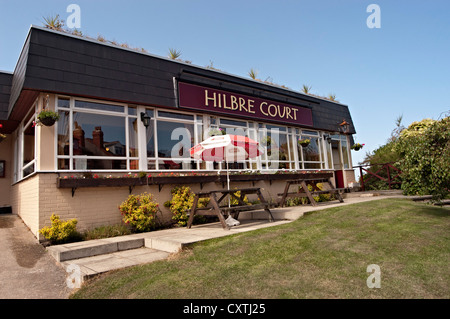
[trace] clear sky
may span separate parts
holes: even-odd
[[[258,77],[299,91],[304,83],[312,87],[312,93],[325,96],[331,93],[342,103],[348,105],[356,128],[355,142],[365,143],[364,151],[352,152],[355,165],[363,159],[366,151],[372,151],[385,143],[395,125],[395,119],[402,114],[404,125],[426,118],[438,119],[441,113],[450,111],[450,0],[419,1],[413,0],[312,0],[308,1],[266,0],[159,0],[129,0],[125,1],[107,0],[42,0],[36,1],[0,0],[0,70],[13,71],[31,24],[42,26],[43,16],[59,14],[65,20],[70,14],[65,11],[69,4],[78,4],[81,9],[81,32],[94,38],[100,35],[107,39],[145,49],[152,54],[167,56],[169,47],[181,50],[182,58],[200,66],[210,65],[229,73],[245,77],[251,68],[258,70]],[[381,27],[369,29],[365,21],[373,12],[365,12],[369,4],[377,4],[380,9]]]

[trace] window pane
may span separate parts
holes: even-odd
[[[247,122],[237,121],[236,120],[220,119],[220,124],[222,125],[226,125],[235,127],[236,126],[247,127]]]
[[[190,157],[189,150],[193,145],[194,133],[194,124],[189,124],[177,123],[158,120],[157,125],[158,156],[165,158],[174,158],[183,157],[188,158]]]
[[[75,170],[90,170],[94,169],[103,170],[127,170],[126,160],[121,160],[99,159],[92,159],[87,157],[85,158],[74,158],[73,165]]]
[[[69,112],[67,111],[59,111],[60,118],[57,123],[58,131],[58,155],[69,155],[70,145],[69,146],[70,140],[69,129]]]
[[[138,151],[138,136],[137,129],[138,119],[136,118],[129,118],[128,130],[129,142],[129,156],[132,157],[137,157],[139,156]]]
[[[109,156],[126,156],[125,125],[125,119],[121,117],[73,112],[73,155]]]
[[[81,108],[92,109],[108,111],[119,112],[124,112],[124,107],[119,105],[106,104],[100,103],[91,102],[75,100],[75,107]]]
[[[304,168],[307,169],[319,169],[321,168],[321,164],[319,163],[304,163]]]
[[[349,167],[349,162],[348,151],[347,142],[346,140],[342,140],[341,144],[342,150],[343,161],[344,169],[348,169]]]
[[[197,169],[196,162],[194,161],[184,161],[169,159],[165,159],[163,160],[159,160],[159,169],[162,170],[184,170],[182,169],[189,170],[193,170]]]
[[[175,113],[162,111],[158,111],[158,117],[174,118],[177,119],[189,120],[193,121],[194,120],[194,116],[192,115]]]
[[[61,107],[68,108],[70,107],[70,100],[66,98],[58,98],[58,107],[61,108]]]
[[[70,168],[70,159],[58,159],[58,169],[65,170],[69,170]]]
[[[306,161],[320,161],[320,151],[318,143],[318,138],[309,138],[311,142],[310,143],[307,147],[300,147],[303,151],[303,160]],[[302,136],[302,138],[307,138],[306,136]]]
[[[23,166],[24,166],[35,159],[35,129],[31,124],[26,128],[25,128],[23,136],[24,140],[23,141]]]

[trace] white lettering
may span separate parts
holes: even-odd
[[[366,21],[367,27],[371,29],[376,28],[381,28],[381,10],[379,5],[375,4],[371,4],[367,7],[366,11],[367,13],[372,12],[374,12],[373,13],[369,15]]]
[[[73,13],[68,16],[67,21],[67,27],[72,29],[75,28],[81,28],[81,9],[79,5],[75,4],[69,4],[71,5],[67,6],[66,12],[69,13]]]

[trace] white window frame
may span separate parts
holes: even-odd
[[[109,170],[99,169],[92,169],[78,170],[74,168],[74,160],[81,159],[121,160],[126,161],[126,168],[112,171],[117,172],[139,171],[140,167],[132,170],[130,166],[131,161],[138,160],[140,164],[140,156],[130,156],[129,153],[130,138],[129,133],[129,118],[137,118],[137,123],[141,123],[139,119],[139,108],[133,105],[126,104],[101,100],[92,99],[61,95],[56,95],[55,108],[56,112],[63,111],[69,111],[69,155],[62,155],[58,154],[58,122],[56,123],[55,146],[56,159],[55,164],[55,170],[62,172],[68,171],[71,172],[104,172]],[[125,156],[96,156],[74,155],[73,152],[73,112],[90,114],[114,116],[122,118],[125,122],[125,144],[126,152]],[[82,101],[123,107],[124,112],[119,112],[76,107],[75,105],[75,101]],[[69,159],[69,169],[58,169],[58,161],[61,159]],[[69,99],[69,108],[63,107],[59,107],[59,99]],[[136,115],[129,115],[128,107],[136,109]],[[138,152],[141,152],[141,147],[138,136]],[[138,135],[140,125],[138,124]]]

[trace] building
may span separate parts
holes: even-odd
[[[189,148],[207,138],[211,133],[220,129],[233,134],[245,135],[260,142],[266,153],[258,158],[229,164],[232,172],[258,173],[259,179],[235,178],[235,185],[260,185],[270,198],[276,201],[276,195],[284,186],[282,179],[266,178],[277,172],[315,173],[332,172],[337,186],[346,188],[354,179],[350,149],[355,131],[348,106],[322,98],[297,92],[268,83],[232,75],[216,70],[149,54],[84,37],[39,27],[32,25],[13,73],[0,72],[0,132],[7,136],[0,144],[0,168],[5,174],[0,179],[0,207],[19,215],[37,237],[39,229],[49,224],[52,212],[64,218],[78,218],[81,229],[120,222],[121,217],[117,207],[131,193],[149,192],[154,194],[161,205],[170,198],[170,188],[178,184],[191,184],[193,189],[221,187],[220,182],[191,178],[209,172],[214,176],[224,168],[221,163],[195,161],[189,157]],[[52,126],[35,125],[39,112],[44,109],[57,111],[61,118]],[[114,179],[115,184],[104,177],[132,176],[143,171],[151,176],[144,182],[132,185],[123,178]],[[154,178],[170,173],[178,178],[162,182]],[[311,141],[308,147],[302,147],[296,142],[304,137]],[[92,174],[100,177],[94,184]],[[340,124],[344,121],[349,124],[344,129]],[[171,220],[166,211],[164,218]]]

